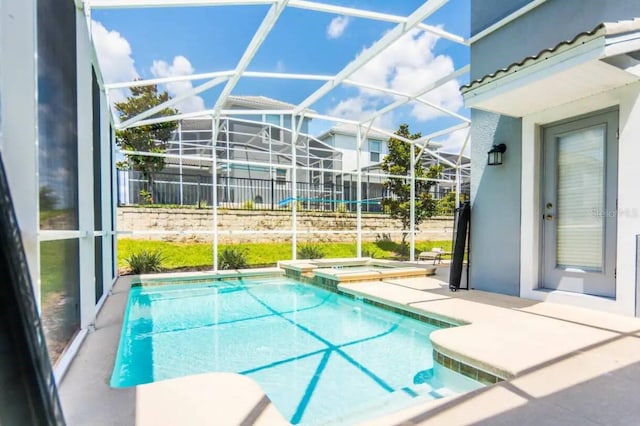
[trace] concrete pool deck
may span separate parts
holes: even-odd
[[[372,425],[426,424],[560,424],[564,425],[615,424],[637,424],[640,414],[637,398],[640,393],[640,319],[620,316],[557,304],[529,300],[472,290],[452,293],[447,288],[447,269],[441,267],[436,276],[424,278],[391,279],[373,282],[340,284],[341,291],[438,319],[467,325],[439,330],[431,334],[434,347],[446,356],[507,379],[501,382],[464,395],[433,401],[366,423]],[[215,373],[188,377],[123,389],[109,388],[109,381],[117,348],[131,277],[121,277],[98,317],[95,331],[89,334],[61,384],[60,391],[67,424],[74,425],[218,424],[222,425],[247,424],[279,425],[287,423],[256,383],[245,377],[228,373]]]
[[[419,278],[434,275],[437,267],[421,262],[408,262],[376,259],[370,258],[347,258],[343,259],[309,259],[285,261],[278,262],[278,266],[284,270],[286,276],[304,281],[321,279],[314,284],[331,283],[329,286],[335,287],[339,283],[374,281],[395,278]]]

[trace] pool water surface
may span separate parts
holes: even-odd
[[[124,387],[206,372],[236,372],[252,378],[260,385],[282,414],[293,424],[325,424],[333,422],[350,422],[379,416],[418,402],[461,393],[483,386],[477,382],[439,366],[434,368],[430,335],[437,327],[306,284],[283,278],[218,281],[207,283],[131,287],[120,344],[111,381],[112,387]]]

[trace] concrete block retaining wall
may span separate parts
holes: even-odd
[[[117,212],[117,231],[167,231],[175,233],[157,234],[120,235],[121,238],[151,239],[170,241],[212,241],[212,235],[203,233],[184,233],[184,231],[195,231],[204,232],[211,231],[213,219],[212,209],[171,209],[128,207],[120,207]],[[291,233],[277,234],[268,231],[291,231],[291,211],[282,211],[218,210],[219,243],[291,241]],[[353,242],[356,238],[356,218],[354,214],[327,212],[298,212],[297,222],[298,242]],[[363,241],[373,241],[382,237],[390,230],[401,230],[400,222],[381,214],[362,214],[362,231],[374,231],[363,235]],[[453,219],[449,217],[437,217],[424,222],[419,226],[418,240],[448,240],[452,239]],[[390,234],[390,238],[397,242],[401,238],[401,234]],[[321,233],[304,233],[308,231],[324,231]],[[254,231],[249,234],[237,232]]]

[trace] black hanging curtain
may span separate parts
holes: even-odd
[[[22,243],[1,157],[0,158],[0,275],[2,279],[0,289],[0,425],[63,425],[64,421],[40,318],[37,311],[35,298]]]

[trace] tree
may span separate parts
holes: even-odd
[[[451,216],[455,214],[456,204],[456,191],[450,191],[438,201],[438,214],[445,216]],[[465,193],[461,193],[458,200],[462,203],[467,201],[467,197]]]
[[[116,131],[116,144],[123,150],[131,151],[157,153],[164,153],[167,147],[167,142],[177,126],[175,121],[133,127]],[[130,96],[124,101],[115,103],[115,108],[123,122],[151,108],[168,101],[170,97],[166,91],[159,93],[156,84],[138,87],[132,87]],[[164,157],[160,157],[135,154],[128,154],[127,158],[133,170],[140,171],[147,180],[146,187],[142,192],[149,194],[147,200],[152,201],[154,173],[161,171],[165,165]],[[171,108],[165,108],[151,117],[167,116],[177,114],[178,110]]]
[[[390,175],[407,176],[407,178],[391,177],[382,184],[391,196],[383,198],[382,203],[384,209],[391,217],[401,221],[403,231],[409,230],[411,226],[411,182],[410,178],[411,170],[411,149],[413,149],[417,158],[419,148],[413,145],[392,137],[388,142],[389,154],[385,156],[381,165],[382,170]],[[427,218],[434,216],[437,212],[437,203],[430,191],[434,181],[415,180],[415,225],[417,226]],[[439,165],[432,166],[425,170],[421,161],[416,161],[414,169],[416,178],[427,178],[434,179],[439,178],[443,170],[443,166]],[[415,140],[421,138],[421,133],[411,134],[408,124],[402,124],[395,134],[410,140]],[[407,233],[403,233],[401,246],[405,246]]]
[[[39,194],[39,205],[41,211],[51,211],[55,210],[58,203],[58,197],[53,189],[49,186],[45,185],[45,186],[40,187]]]

